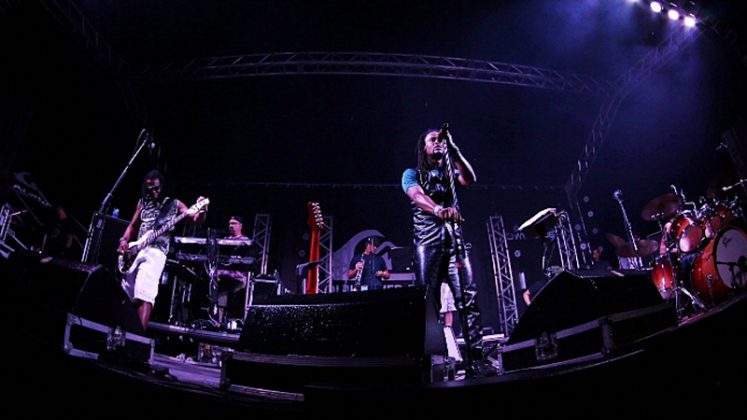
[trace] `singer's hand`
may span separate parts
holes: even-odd
[[[459,153],[459,149],[455,143],[451,135],[452,134],[447,132],[446,135],[445,140],[449,153],[453,155]]]
[[[452,207],[445,207],[440,210],[437,216],[442,220],[447,221],[459,221],[460,219],[458,211]]]
[[[362,270],[364,266],[364,263],[362,262],[358,262],[357,264],[356,262],[355,269],[358,270]]]

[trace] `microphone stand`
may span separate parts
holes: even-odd
[[[102,226],[99,218],[99,224],[95,227],[96,215],[105,213],[114,192],[118,187],[132,164],[147,143],[150,137],[146,129],[142,129],[138,137],[140,143],[126,165],[111,189],[104,198],[97,212],[93,214],[88,228],[85,245],[81,261],[84,262],[88,262],[94,258],[90,258],[94,231]],[[96,244],[97,249],[96,254],[98,253],[98,244]],[[98,255],[95,256],[97,259]]]
[[[459,317],[462,325],[462,333],[465,339],[466,354],[465,361],[468,367],[474,362],[473,357],[473,350],[474,344],[471,337],[467,315],[468,310],[466,306],[465,289],[465,282],[472,283],[470,264],[464,244],[461,223],[457,221],[448,221],[452,226],[456,249],[456,261],[459,280],[459,285],[461,300],[460,304],[462,311]],[[451,156],[449,150],[449,144],[447,144],[444,156],[445,167],[452,199],[452,205],[457,211],[458,216],[461,222],[462,219],[455,187],[454,174]],[[443,133],[448,133],[448,124],[442,126]],[[449,141],[447,136],[445,141]]]

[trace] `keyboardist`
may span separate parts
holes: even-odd
[[[244,298],[243,294],[238,292],[247,287],[248,277],[248,270],[243,265],[240,270],[230,264],[226,264],[221,268],[217,270],[218,290],[218,303],[217,320],[220,325],[224,325],[225,318],[242,313],[237,310],[235,315],[230,309],[236,306],[236,301],[244,302]],[[244,219],[239,216],[230,216],[228,223],[228,227],[229,235],[224,239],[235,240],[248,240],[249,238],[243,234],[243,227]],[[243,304],[240,310],[243,311]]]

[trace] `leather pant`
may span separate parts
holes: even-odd
[[[426,310],[432,313],[425,316],[438,316],[440,305],[440,285],[442,281],[446,281],[452,291],[459,316],[467,350],[465,361],[469,364],[482,359],[482,330],[480,320],[480,312],[477,301],[477,290],[473,281],[471,265],[468,258],[458,267],[456,254],[455,250],[443,245],[429,245],[425,246],[417,246],[415,254],[416,262],[416,273],[418,277],[418,282],[426,286]]]

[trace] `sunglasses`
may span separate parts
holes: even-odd
[[[145,186],[145,188],[149,191],[158,191],[162,188],[161,187],[160,185],[155,185],[151,186]]]

